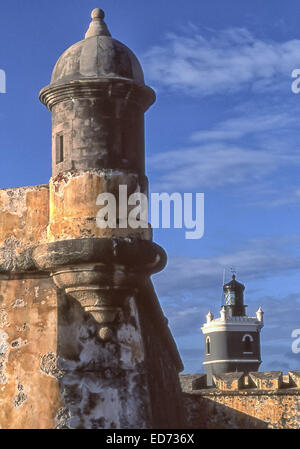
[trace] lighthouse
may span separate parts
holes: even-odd
[[[201,329],[204,336],[204,352],[205,356],[204,365],[206,370],[208,386],[213,384],[213,376],[231,372],[240,371],[246,373],[258,370],[261,363],[260,340],[260,332],[263,326],[263,312],[260,306],[255,317],[247,316],[244,301],[244,294],[245,286],[236,280],[234,273],[231,281],[223,285],[223,291],[225,300],[220,312],[220,317],[214,319],[213,313],[209,312],[206,317],[206,322]]]

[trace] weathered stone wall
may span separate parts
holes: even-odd
[[[268,428],[287,428],[294,429],[300,427],[300,372],[295,371],[283,376],[281,372],[257,373],[250,373],[248,377],[240,373],[230,373],[214,379],[214,387],[206,388],[204,375],[180,375],[187,420],[189,428],[208,429],[245,429]]]
[[[74,97],[65,101],[61,101],[52,108],[52,145],[53,151],[52,160],[56,161],[56,137],[61,134],[64,138],[64,160],[57,164],[53,164],[53,176],[66,171],[75,170],[104,169],[102,168],[128,170],[138,173],[144,172],[144,108],[136,102],[136,98],[132,98],[132,83],[116,83],[112,81],[109,86],[105,86],[100,96],[95,94],[79,98]]]
[[[169,352],[171,335],[166,332],[165,323],[161,323],[160,309],[157,303],[155,312],[151,303],[156,300],[154,290],[148,284],[133,297],[129,296],[124,298],[117,318],[110,327],[111,333],[106,336],[100,331],[101,337],[99,335],[99,327],[90,314],[84,312],[79,303],[72,298],[60,292],[59,296],[58,359],[58,367],[60,371],[59,381],[64,412],[58,427],[85,428],[146,428],[177,427],[179,422],[183,422],[181,402],[177,402],[181,392],[177,389],[178,381],[174,363],[178,364],[178,355]]]
[[[97,239],[89,224],[95,221],[96,210],[89,208],[101,183],[114,182],[100,177],[97,172],[71,174],[58,180],[58,186],[51,184],[50,202],[48,186],[40,186],[0,190],[0,424],[0,428],[119,428],[178,427],[183,421],[182,405],[177,373],[181,368],[181,362],[149,277],[137,272],[125,274],[123,265],[129,264],[133,270],[140,270],[141,260],[150,265],[159,262],[156,247],[143,238],[135,243],[128,234],[125,240]],[[89,313],[74,297],[74,288],[69,288],[71,295],[52,280],[56,276],[69,287],[78,275],[83,287],[78,289],[78,297],[85,301],[91,295],[91,304],[95,305],[94,293],[99,294],[99,308]],[[58,266],[58,275],[49,270],[49,260]],[[59,218],[65,223],[65,233],[53,218]],[[100,275],[102,284],[96,288],[95,283]],[[124,275],[128,280],[128,285],[122,285]],[[49,228],[49,202],[50,206],[50,223],[55,227]],[[114,269],[114,257],[120,264]],[[53,237],[55,232],[55,242],[48,243]],[[88,295],[84,291],[90,288]]]
[[[50,219],[48,229],[48,241],[54,241],[81,238],[93,238],[97,237],[108,238],[138,238],[148,240],[152,240],[152,232],[151,228],[140,228],[134,229],[129,227],[103,228],[98,227],[96,221],[97,214],[101,207],[96,201],[100,193],[109,192],[115,195],[116,201],[116,212],[117,220],[119,217],[119,185],[127,186],[127,190],[128,196],[133,193],[141,191],[147,194],[148,182],[146,177],[135,174],[103,169],[104,170],[74,171],[60,174],[50,180]],[[130,206],[127,213],[134,207]]]
[[[6,429],[17,428],[55,428],[55,417],[60,406],[57,382],[53,372],[56,356],[57,321],[56,304],[56,290],[51,278],[32,275],[20,275],[15,279],[11,276],[0,275],[0,428]]]
[[[46,229],[49,219],[49,189],[48,185],[25,187],[0,190],[0,248],[3,248],[7,243],[7,239],[14,239],[18,241],[19,245],[31,245],[46,238]]]
[[[183,369],[180,357],[174,344],[172,335],[168,327],[168,322],[162,311],[152,283],[149,279],[148,282],[140,286],[139,292],[137,298],[137,304],[141,321],[141,327],[145,349],[146,361],[146,376],[149,387],[152,407],[151,410],[152,415],[151,420],[154,429],[165,428],[186,428],[186,422],[182,402],[182,398],[177,373]]]
[[[71,297],[59,292],[58,367],[60,371],[59,381],[64,412],[58,427],[83,428],[131,428],[136,426],[140,428],[147,427],[150,417],[150,401],[146,376],[145,363],[145,353],[140,328],[139,318],[134,298],[130,297],[125,298],[114,325],[115,339],[108,335],[104,339],[99,337],[97,324],[90,314],[84,312],[79,303]]]
[[[47,239],[47,227],[49,219],[49,186],[34,186],[0,190],[0,428],[55,428],[55,416],[60,406],[57,383],[52,368],[56,359],[57,319],[57,291],[52,280],[47,273],[33,271],[32,261],[30,257],[31,248]]]
[[[33,246],[47,241],[47,228],[49,220],[49,189],[48,185],[42,185],[40,186],[35,186],[0,190],[0,271],[23,271],[33,269],[28,251]]]

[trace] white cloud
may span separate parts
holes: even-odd
[[[175,298],[194,295],[201,297],[212,289],[215,291],[220,284],[223,271],[224,268],[237,267],[240,275],[245,280],[265,278],[284,273],[291,270],[300,269],[300,258],[292,254],[291,247],[294,247],[300,243],[300,235],[289,235],[289,236],[260,239],[252,239],[243,247],[232,251],[228,251],[213,257],[200,258],[196,257],[171,257],[165,270],[155,277],[155,283],[159,296],[171,298]],[[193,303],[189,305],[192,307]]]
[[[269,111],[261,113],[258,111],[254,114],[235,117],[226,120],[219,123],[210,130],[198,131],[192,134],[191,139],[194,142],[201,142],[225,140],[236,140],[248,135],[259,134],[269,132],[271,131],[275,133],[279,130],[289,129],[298,126],[298,119],[297,115],[292,114],[291,111],[285,112],[278,112],[275,107],[275,111]]]
[[[165,45],[152,47],[146,54],[143,62],[146,72],[151,80],[159,86],[170,88],[174,90],[182,90],[189,94],[209,95],[219,93],[237,92],[245,88],[262,91],[278,89],[284,77],[291,84],[291,73],[293,69],[300,67],[300,40],[292,40],[284,42],[278,42],[255,38],[247,29],[233,28],[222,31],[216,31],[205,35],[200,34],[199,30],[194,32],[192,36],[187,36],[169,33],[166,37]]]
[[[254,206],[261,206],[265,207],[274,208],[284,206],[292,206],[300,204],[300,187],[294,187],[296,188],[283,191],[284,190],[270,192],[264,200],[260,201],[254,201],[247,204]]]
[[[224,143],[212,143],[196,146],[192,146],[179,150],[169,151],[150,157],[150,170],[155,171],[155,177],[160,181],[152,187],[152,191],[159,190],[176,191],[179,189],[186,192],[197,189],[214,188],[218,188],[228,185],[235,185],[243,183],[251,184],[258,181],[280,169],[284,166],[292,166],[299,165],[300,161],[300,154],[296,152],[289,152],[284,148],[280,150],[269,148],[258,149],[239,145],[235,145]]]
[[[299,140],[297,136],[298,130],[298,111],[292,110],[291,105],[287,103],[284,107],[278,104],[265,106],[245,107],[240,106],[235,116],[217,123],[210,128],[193,132],[186,146],[182,148],[168,151],[150,156],[150,168],[159,181],[151,190],[177,191],[179,185],[182,191],[188,191],[197,189],[218,188],[228,185],[235,186],[242,184],[252,188],[271,175],[278,174],[282,168],[288,169],[300,164]]]

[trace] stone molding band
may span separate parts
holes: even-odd
[[[167,258],[165,251],[158,245],[150,241],[139,239],[105,238],[84,238],[82,239],[75,239],[58,241],[37,246],[34,250],[32,256],[38,268],[43,271],[49,271],[70,265],[91,264],[102,264],[107,271],[116,266],[122,266],[128,268],[129,271],[137,273],[153,274],[162,270],[166,266]]]
[[[72,81],[66,84],[60,84],[48,85],[40,91],[39,97],[41,102],[51,111],[54,106],[59,103],[68,100],[72,100],[75,98],[108,98],[112,97],[118,99],[123,98],[128,102],[135,104],[145,112],[155,101],[156,97],[155,93],[150,87],[137,85],[136,83],[125,78],[124,79],[120,78],[113,79],[109,78],[102,78],[100,79],[80,80]]]

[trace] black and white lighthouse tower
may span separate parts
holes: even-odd
[[[219,318],[215,319],[210,311],[206,317],[206,322],[201,329],[204,335],[205,351],[205,358],[204,365],[206,369],[208,385],[212,385],[213,375],[217,375],[225,373],[238,371],[247,373],[251,371],[257,371],[261,363],[260,342],[260,331],[263,326],[263,312],[260,307],[256,313],[256,317],[248,317],[246,314],[246,306],[244,303],[244,294],[245,286],[237,281],[233,273],[231,281],[223,285],[225,303],[222,307]]]

